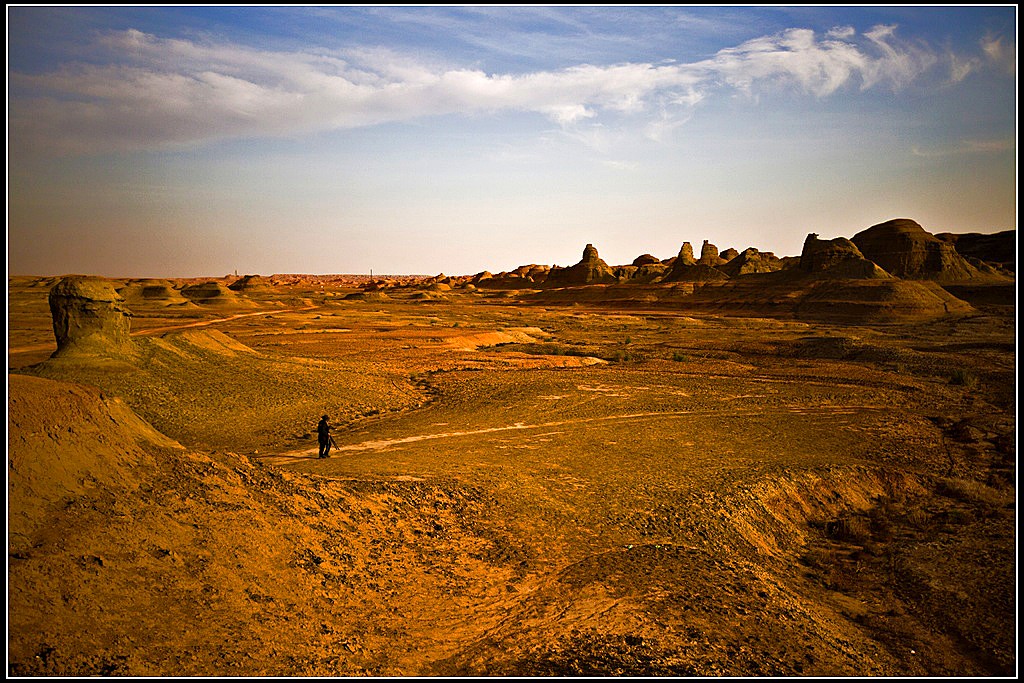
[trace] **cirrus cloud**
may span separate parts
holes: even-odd
[[[786,88],[815,97],[828,97],[843,88],[907,87],[940,60],[928,47],[899,40],[893,26],[878,26],[860,36],[850,27],[839,27],[820,37],[809,29],[792,29],[742,43],[699,62],[624,63],[605,66],[584,64],[568,68],[520,74],[491,74],[478,70],[430,64],[383,50],[321,51],[265,51],[237,45],[163,38],[133,30],[105,34],[96,45],[107,55],[106,63],[72,64],[41,74],[10,73],[9,140],[17,147],[56,154],[102,153],[189,147],[232,138],[292,136],[442,115],[516,111],[537,113],[567,128],[606,113],[635,118],[655,139],[689,119],[700,102],[718,92],[758,93]]]

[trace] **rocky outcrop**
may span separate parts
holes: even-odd
[[[728,280],[729,276],[717,268],[706,265],[702,263],[698,263],[693,265],[684,265],[677,267],[674,265],[670,272],[665,275],[661,282],[708,282]]]
[[[822,277],[845,279],[887,279],[890,275],[866,258],[852,241],[843,237],[838,237],[831,240],[822,240],[814,233],[809,233],[805,241],[799,263],[799,268],[806,273]]]
[[[518,267],[511,273],[527,279],[533,282],[539,282],[545,280],[551,267],[543,265],[535,264],[526,264]]]
[[[264,291],[270,289],[272,284],[270,280],[259,275],[246,275],[228,286],[230,290],[238,292],[249,291]]]
[[[132,282],[117,290],[128,305],[186,306],[190,304],[174,286],[170,281],[161,279],[147,279]]]
[[[630,264],[639,268],[646,265],[656,264],[660,264],[661,260],[657,258],[650,254],[644,254],[639,256]]]
[[[973,258],[1012,273],[1015,272],[1016,248],[1016,230],[1007,230],[992,234],[968,233],[959,234],[949,233],[939,233],[934,236],[938,239],[953,244],[957,252],[974,265]]]
[[[344,296],[342,300],[349,301],[365,301],[369,302],[390,301],[392,298],[382,291],[364,291],[351,293]]]
[[[805,271],[811,273],[827,270],[842,261],[854,259],[864,259],[863,255],[854,243],[844,237],[838,237],[831,240],[821,240],[816,233],[809,233],[805,239],[800,259],[800,268]]]
[[[674,261],[673,265],[677,263],[681,265],[695,265],[697,261],[694,257],[692,246],[689,242],[684,242],[681,247],[679,253]]]
[[[782,261],[770,252],[760,252],[755,248],[751,247],[739,254],[724,265],[719,267],[721,271],[732,277],[750,274],[772,272],[782,270]]]
[[[468,282],[482,288],[499,289],[528,289],[536,286],[546,280],[551,267],[545,265],[527,264],[518,267],[511,271],[505,271],[495,274],[485,271],[466,279]]]
[[[799,270],[801,260],[800,256],[785,256],[780,259],[781,270]]]
[[[724,265],[727,261],[720,257],[717,247],[709,242],[708,240],[704,240],[701,252],[701,256],[697,263],[707,266],[713,266]]]
[[[657,263],[647,264],[637,267],[635,271],[632,275],[630,281],[637,283],[649,283],[657,281],[665,275],[669,268],[660,262]]]
[[[614,272],[619,282],[625,284],[648,284],[657,281],[670,269],[658,259],[653,262],[647,262],[639,266],[635,265],[621,266],[615,268]]]
[[[677,256],[671,260],[671,264],[661,278],[660,282],[697,282],[714,280],[727,279],[724,273],[712,273],[712,264],[725,263],[719,258],[717,248],[705,240],[702,247],[701,261],[694,259],[692,245],[688,242],[683,243]],[[698,264],[702,265],[700,269],[696,269]]]
[[[102,278],[83,276],[68,276],[57,282],[49,292],[48,299],[57,346],[54,358],[85,354],[117,357],[132,356],[136,353],[130,334],[131,312],[127,309],[123,298],[116,290],[113,282]]]
[[[733,248],[729,248],[719,253],[719,257],[721,258],[723,262],[727,263],[732,260],[739,256],[739,252]]]
[[[548,275],[546,283],[551,286],[565,286],[595,284],[607,284],[616,282],[617,278],[611,267],[599,257],[598,250],[591,244],[587,244],[585,248],[580,262],[568,268],[552,268]]]
[[[873,226],[855,235],[852,240],[864,256],[894,276],[906,279],[932,280],[938,282],[955,282],[977,278],[982,274],[957,252],[953,244],[939,239],[926,231],[915,221],[908,219],[894,219]]]
[[[181,294],[188,299],[196,303],[206,305],[222,305],[238,303],[238,298],[234,291],[216,281],[208,281],[186,286],[181,290]]]
[[[971,313],[973,309],[970,305],[947,292],[937,283],[929,281],[914,281],[890,277],[886,279],[865,279],[847,278],[832,280],[823,279],[811,280],[811,285],[797,303],[795,311],[798,318],[857,322],[887,322],[937,318],[947,315],[962,315]]]

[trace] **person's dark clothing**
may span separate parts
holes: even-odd
[[[327,421],[326,416],[319,421],[317,429],[318,433],[319,453],[319,457],[323,458],[328,456],[331,448],[331,439],[330,434],[331,428]]]

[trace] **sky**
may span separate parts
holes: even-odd
[[[685,242],[798,256],[806,236],[847,237],[891,218],[911,218],[933,233],[995,232],[1016,228],[1016,6],[374,6],[7,6],[7,254],[9,275],[89,274],[110,277],[219,277],[233,273],[468,274],[505,271],[524,264],[572,265],[590,242],[610,265],[628,264],[643,253],[669,259]]]

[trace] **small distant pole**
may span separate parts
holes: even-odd
[[[371,267],[370,272],[370,277],[372,280],[373,276],[373,271]]]

